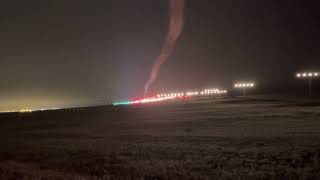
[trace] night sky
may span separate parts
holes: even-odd
[[[48,0],[1,0],[0,8],[0,110],[28,107],[74,106],[104,103],[105,99],[109,101],[141,96],[155,58],[159,55],[168,27],[169,2],[164,0]],[[252,0],[243,1],[235,0],[186,0],[185,23],[183,32],[172,55],[162,67],[159,78],[151,90],[153,92],[204,88],[211,87],[231,88],[233,82],[240,80],[255,80],[259,86],[256,92],[281,91],[289,91],[297,81],[294,77],[295,72],[303,70],[320,70],[320,14],[318,1],[306,0],[266,0],[262,1]]]

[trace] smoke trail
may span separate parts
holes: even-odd
[[[158,76],[159,71],[161,66],[168,58],[170,56],[176,45],[176,42],[180,35],[183,29],[184,21],[184,0],[170,0],[170,17],[169,30],[166,39],[164,43],[160,54],[156,59],[153,65],[151,73],[149,78],[144,87],[145,93],[145,95],[148,91],[150,86],[154,83]]]

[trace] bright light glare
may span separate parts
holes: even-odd
[[[303,73],[298,73],[297,72],[296,77],[300,78],[301,77],[307,77],[311,78],[314,77],[318,77],[319,75],[319,73],[317,72],[305,72]]]
[[[157,102],[173,99],[177,98],[178,97],[170,96],[168,97],[155,97],[145,98],[137,100],[131,101],[127,101],[117,102],[113,103],[114,106],[123,105],[141,104],[148,103]]]
[[[233,86],[236,88],[243,88],[250,87],[254,87],[254,83],[253,82],[249,82],[247,83],[238,83]]]
[[[114,106],[121,105],[127,105],[131,104],[130,101],[123,101],[119,102],[114,102],[113,104]]]

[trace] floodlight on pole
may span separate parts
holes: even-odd
[[[319,77],[319,73],[317,72],[304,72],[302,73],[297,73],[296,76],[297,78],[302,79],[308,79],[309,87],[309,95],[311,98],[312,94],[312,79],[315,78]]]
[[[242,82],[234,84],[234,87],[239,89],[243,89],[243,96],[246,96],[246,89],[248,88],[252,88],[256,85],[255,84],[254,82]]]

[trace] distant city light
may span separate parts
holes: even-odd
[[[34,111],[30,109],[29,109],[22,109],[18,111],[21,113],[29,113]]]

